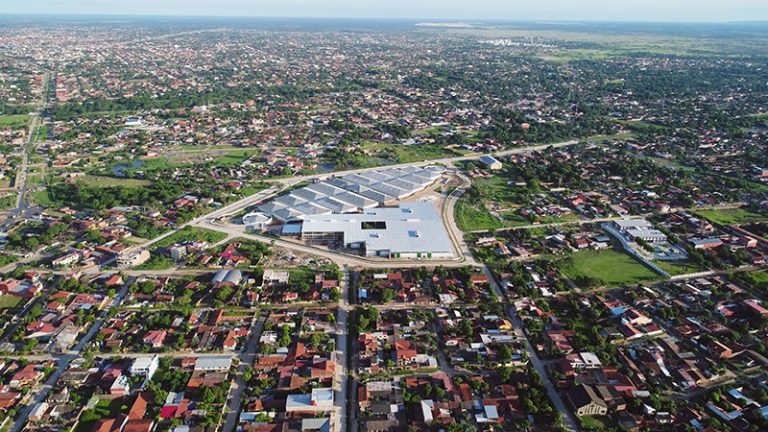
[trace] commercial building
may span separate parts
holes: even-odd
[[[663,243],[667,241],[667,236],[659,230],[655,229],[651,223],[643,219],[638,220],[619,220],[613,222],[615,228],[623,235],[631,240],[641,239],[642,240],[651,243]]]
[[[502,169],[503,166],[501,162],[492,156],[486,155],[485,155],[480,158],[481,162],[486,165],[489,169],[494,170],[498,170]]]
[[[159,366],[159,355],[155,355],[150,357],[139,357],[135,359],[129,370],[132,376],[140,376],[145,377],[148,379],[152,379]]]
[[[246,225],[246,231],[262,231],[269,225],[273,222],[273,218],[269,215],[262,212],[253,212],[248,214],[243,217],[243,224]]]
[[[577,417],[589,416],[605,416],[608,411],[608,407],[605,401],[600,398],[591,386],[582,384],[565,392],[565,398],[574,410]]]
[[[232,269],[222,269],[217,272],[212,279],[211,284],[216,287],[225,286],[223,285],[232,286],[237,286],[241,283],[243,279],[243,275],[240,270]]]
[[[370,257],[413,259],[448,259],[454,257],[454,248],[441,219],[432,202],[408,202],[396,207],[388,207],[371,209],[359,214],[329,215],[307,217],[302,224],[301,238],[309,243],[326,245],[330,247],[344,248],[362,251],[363,255]]]
[[[229,356],[210,356],[206,357],[200,357],[196,359],[194,367],[194,371],[226,371],[230,369],[232,362],[232,358]]]
[[[128,268],[137,266],[143,264],[149,260],[151,256],[149,251],[145,249],[126,249],[118,254],[117,259],[117,268]]]
[[[333,410],[333,390],[329,388],[316,388],[309,394],[296,394],[288,395],[286,401],[286,406],[285,411],[289,413],[294,412],[304,412],[308,413],[317,412],[327,412]]]
[[[305,219],[310,216],[353,213],[357,213],[383,205],[390,205],[426,189],[444,174],[444,167],[429,166],[424,168],[413,167],[381,169],[349,174],[316,183],[300,188],[260,206],[257,210],[266,216],[284,222]],[[252,213],[254,222],[258,222],[264,218]],[[250,223],[244,220],[245,225]]]

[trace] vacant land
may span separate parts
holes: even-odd
[[[39,205],[47,208],[54,207],[54,202],[51,198],[48,190],[43,190],[35,192],[30,195],[30,201]]]
[[[694,264],[689,261],[658,261],[653,261],[657,266],[666,271],[673,276],[701,272],[707,270]]]
[[[488,212],[482,205],[473,205],[465,200],[459,200],[456,205],[455,214],[457,225],[462,231],[494,230],[502,227],[503,225],[499,220]]]
[[[390,161],[390,163],[409,163],[437,159],[460,156],[460,154],[448,148],[435,145],[410,145],[370,142],[363,144],[363,150],[368,154]]]
[[[751,223],[768,221],[768,216],[755,213],[743,208],[737,208],[733,209],[709,210],[701,210],[696,212],[699,216],[707,219],[714,223],[722,225],[741,225]]]
[[[4,128],[19,129],[26,127],[29,123],[30,117],[31,116],[23,114],[17,115],[4,115],[0,116],[0,129]]]
[[[78,180],[91,186],[106,187],[112,186],[135,187],[146,186],[152,184],[149,181],[137,179],[121,178],[92,175],[86,175]]]
[[[14,208],[16,201],[16,195],[3,195],[5,196],[0,196],[0,210],[9,210],[13,208]]]
[[[226,234],[219,232],[202,228],[190,227],[186,227],[172,234],[154,245],[155,248],[166,247],[178,243],[202,240],[210,244],[216,243],[227,238]]]
[[[600,251],[586,251],[573,254],[571,263],[562,269],[564,275],[573,280],[588,278],[601,281],[608,286],[639,283],[650,280],[658,279],[658,275],[630,256],[624,253],[611,250],[602,250]]]
[[[21,298],[19,297],[8,295],[0,295],[0,310],[9,309],[13,309],[21,302]]]

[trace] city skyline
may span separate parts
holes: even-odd
[[[483,0],[467,6],[466,2],[427,0],[416,3],[399,0],[384,3],[368,1],[333,0],[320,4],[310,0],[223,0],[215,3],[202,0],[187,1],[181,8],[179,3],[167,0],[148,1],[144,0],[117,4],[95,0],[72,1],[68,0],[39,0],[29,2],[6,5],[4,13],[12,14],[97,15],[229,16],[260,17],[331,18],[387,18],[408,19],[533,21],[537,20],[560,21],[623,21],[716,22],[768,20],[768,9],[761,2],[754,0],[737,0],[726,4],[716,0],[695,1],[689,0],[666,1],[656,0],[645,1],[633,0],[621,3],[592,0],[573,2],[562,0],[545,0],[533,5],[517,1]]]

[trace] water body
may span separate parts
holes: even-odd
[[[132,170],[140,168],[144,165],[144,161],[134,161],[131,165],[125,164],[119,164],[112,167],[112,171],[115,177],[124,178],[126,177],[126,172]]]

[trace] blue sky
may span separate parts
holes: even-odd
[[[509,0],[0,0],[0,13],[102,14],[237,16],[330,17],[419,18],[479,20],[492,18],[510,20],[562,20],[635,21],[717,21],[768,20],[768,0]]]

